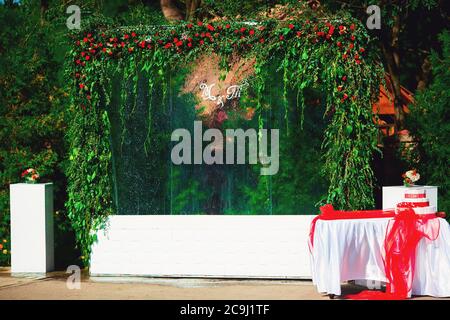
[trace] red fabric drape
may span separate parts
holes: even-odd
[[[436,214],[416,215],[412,208],[407,208],[399,209],[396,215],[394,210],[383,211],[379,210],[357,211],[338,211],[333,209],[332,205],[325,205],[321,210],[321,214],[312,221],[309,240],[310,250],[312,250],[314,237],[315,225],[318,219],[327,220],[346,219],[375,218],[392,217],[387,226],[386,235],[384,245],[384,260],[385,272],[388,283],[385,292],[367,290],[355,295],[347,295],[345,298],[363,300],[378,300],[405,299],[410,295],[414,273],[416,250],[417,245],[422,238],[434,240],[438,237],[440,224]]]

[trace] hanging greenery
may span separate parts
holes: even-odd
[[[331,17],[290,21],[267,20],[250,23],[234,21],[203,22],[182,24],[168,27],[131,27],[112,29],[110,25],[99,23],[74,36],[66,71],[72,92],[73,101],[70,128],[67,136],[70,147],[70,163],[67,172],[69,186],[67,208],[86,262],[89,258],[91,245],[95,239],[95,231],[104,226],[106,216],[115,212],[112,199],[113,191],[110,137],[110,120],[107,108],[111,99],[112,77],[122,77],[121,98],[124,103],[131,89],[124,84],[132,82],[131,90],[135,93],[140,75],[145,75],[148,80],[148,89],[151,94],[155,85],[163,87],[163,102],[158,105],[151,103],[148,114],[148,142],[152,134],[152,110],[164,107],[167,96],[169,74],[177,71],[177,66],[182,66],[202,55],[214,52],[222,58],[221,68],[227,69],[232,56],[256,58],[252,85],[257,95],[256,112],[261,113],[268,103],[264,101],[265,80],[269,66],[278,62],[278,70],[283,73],[284,88],[297,91],[297,108],[304,109],[303,90],[313,87],[320,89],[326,96],[326,110],[324,117],[328,124],[323,143],[323,173],[329,182],[329,188],[324,200],[341,209],[361,209],[373,206],[373,173],[371,167],[372,156],[376,149],[377,130],[373,120],[372,103],[377,98],[383,73],[376,54],[371,48],[371,41],[362,25],[350,17],[338,19]],[[121,121],[126,122],[126,115],[121,109]],[[145,151],[153,146],[146,142]],[[286,102],[286,114],[290,111]]]

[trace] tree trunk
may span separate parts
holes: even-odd
[[[430,60],[428,56],[426,56],[423,61],[420,72],[419,73],[417,79],[418,81],[417,90],[421,90],[425,89],[428,84],[431,72],[431,64]]]
[[[49,1],[47,0],[41,0],[40,3],[40,21],[41,25],[44,25],[45,21],[45,14],[49,7]]]
[[[186,0],[186,20],[190,21],[194,20],[196,11],[201,5],[202,0]]]
[[[182,12],[178,9],[173,0],[160,0],[161,9],[165,18],[170,22],[183,20],[183,16]]]
[[[395,121],[396,129],[397,131],[402,129],[404,124],[403,99],[402,100],[400,80],[399,78],[400,72],[399,40],[399,36],[401,25],[400,16],[395,16],[392,28],[386,32],[382,33],[381,40],[382,38],[382,49],[392,85],[394,96]]]

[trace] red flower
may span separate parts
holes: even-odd
[[[353,34],[351,37],[352,42],[353,41],[355,40],[355,36]]]
[[[76,45],[80,46],[78,45],[80,45],[80,41],[78,41],[80,40],[76,41]]]
[[[230,24],[226,24],[225,28],[226,27],[228,29],[232,26]]]
[[[340,24],[339,29],[341,31],[345,30],[345,28],[342,24],[341,26]]]
[[[192,43],[190,42],[188,42],[187,46],[190,47],[192,47]]]
[[[90,97],[92,96],[88,95],[86,96],[87,100],[90,100],[92,98]]]
[[[192,28],[194,26],[190,23],[189,23],[185,26],[188,28]]]
[[[353,57],[357,60],[359,59],[359,55],[357,54]]]
[[[132,53],[131,52],[135,49],[132,47],[131,47],[129,49],[128,47],[128,52]]]
[[[284,40],[284,36],[282,35],[280,35],[279,38],[280,40]]]
[[[365,52],[365,49],[364,48],[360,48],[359,51],[361,53]]]
[[[355,61],[357,65],[358,63],[358,66],[361,62],[361,60],[356,60],[357,61]]]
[[[200,21],[196,24],[199,26],[203,26],[203,22]]]
[[[294,29],[295,26],[293,24],[289,24],[288,28],[289,26],[289,29],[293,30],[291,29]]]
[[[102,51],[105,52],[108,50],[105,48],[103,48]]]
[[[81,77],[80,76],[80,73],[76,73],[75,76],[77,78]]]
[[[145,44],[146,44],[144,40],[142,41],[141,41],[139,45],[141,48],[145,48]]]
[[[207,28],[209,31],[213,31],[216,29],[210,24],[209,25],[208,23]]]
[[[346,58],[347,60],[347,54],[343,54],[342,58],[345,60]]]
[[[179,41],[179,39],[175,37],[173,40],[174,44],[175,43]]]
[[[326,34],[324,32],[320,31],[316,33],[318,37],[319,36],[323,36]]]
[[[342,45],[342,44],[339,40],[337,43],[338,48],[339,47],[343,46]]]
[[[342,85],[337,87],[337,91],[340,91],[338,92],[342,91],[343,87]]]
[[[79,86],[80,89],[84,89],[85,85],[82,83],[80,83]]]
[[[88,38],[84,37],[83,40],[83,42],[86,42],[84,43],[88,42]]]
[[[302,33],[301,31],[297,31],[297,37],[299,37],[303,34]]]
[[[245,26],[244,28],[243,26],[240,30],[241,33],[244,33],[246,30]]]
[[[90,56],[88,54],[85,58],[87,61],[90,60]]]
[[[254,35],[255,32],[252,28],[249,32],[250,35]]]
[[[354,48],[354,44],[352,43],[350,43],[349,48],[352,49]]]
[[[178,41],[178,43],[177,41],[175,45],[178,47],[182,46],[183,42],[182,41]]]
[[[332,35],[334,33],[335,27],[331,25],[329,28],[328,33],[330,35]]]
[[[228,119],[228,117],[225,111],[222,110],[218,112],[217,116],[217,120],[220,124],[221,123],[227,119]]]
[[[168,43],[163,47],[167,49],[171,47],[172,47],[172,43]]]
[[[344,81],[348,80],[347,79],[347,76],[343,76],[342,79]]]
[[[198,42],[202,45],[205,43],[203,42],[205,41],[201,40]]]
[[[346,95],[345,93],[343,97],[341,100],[341,102],[344,102],[348,97],[347,93]]]
[[[264,43],[265,41],[265,39],[264,38],[260,38],[259,41],[260,43]]]
[[[86,37],[91,38],[92,36],[92,34],[90,33],[86,35],[88,36]]]
[[[84,52],[85,51],[81,52],[81,56],[83,57],[87,54]]]
[[[355,30],[355,24],[352,24],[350,27],[350,28],[352,31]]]
[[[136,33],[134,32],[132,32],[131,35],[132,37],[136,37]]]
[[[113,53],[112,51],[109,51],[108,54],[109,55],[111,56]]]
[[[126,33],[123,38],[126,39],[130,38],[129,37],[128,33],[127,35]]]
[[[206,35],[205,36],[209,38],[211,38],[211,34],[208,32],[204,34]]]

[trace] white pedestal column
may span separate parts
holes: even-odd
[[[54,246],[53,223],[53,183],[33,184],[19,183],[10,185],[11,228],[11,273],[43,273],[54,270]]]
[[[426,196],[429,200],[431,206],[435,206],[438,211],[438,186],[416,186],[412,187],[398,186],[383,186],[382,191],[382,210],[395,208],[398,203],[401,202],[404,197],[405,191],[413,189],[425,189],[426,193]]]

